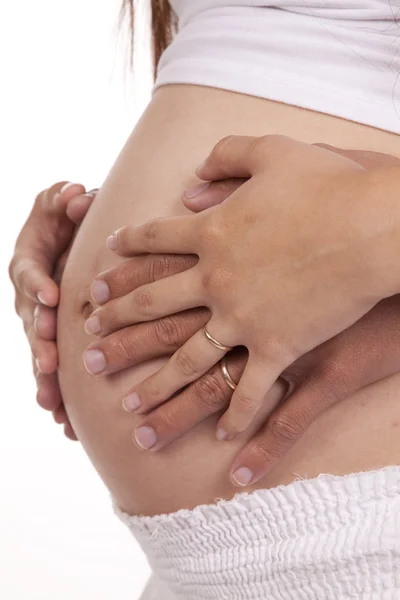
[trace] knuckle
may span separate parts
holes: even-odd
[[[154,415],[152,420],[152,424],[153,428],[161,434],[163,432],[170,432],[176,430],[179,425],[179,413],[175,410],[172,402],[168,402],[160,408]]]
[[[255,400],[248,395],[244,394],[238,394],[235,399],[235,403],[236,407],[241,411],[239,412],[248,413],[253,413],[257,410],[259,406],[259,402]]]
[[[256,155],[260,153],[271,151],[271,147],[276,148],[284,144],[288,137],[278,134],[271,134],[254,138],[250,146],[250,153]]]
[[[195,360],[189,355],[187,351],[182,348],[177,351],[175,356],[175,360],[178,367],[183,374],[190,377],[193,376],[198,375],[198,366]]]
[[[131,290],[133,284],[135,273],[137,267],[135,259],[133,259],[123,263],[118,267],[117,267],[108,274],[107,272],[107,277],[103,277],[103,280],[107,282],[112,288],[114,293],[117,297],[124,294],[127,290]]]
[[[214,218],[212,219],[205,219],[203,224],[199,226],[198,235],[200,242],[208,246],[219,246],[223,244],[225,239],[226,233],[226,226],[224,222],[219,219]]]
[[[132,344],[131,336],[125,330],[121,333],[116,334],[118,335],[111,336],[109,340],[104,342],[103,346],[103,350],[108,354],[122,359],[126,362],[132,361],[134,357],[134,344]]]
[[[13,257],[9,264],[8,269],[9,278],[13,283],[15,286],[15,275],[17,259],[14,255]]]
[[[300,422],[292,416],[286,415],[280,415],[271,419],[269,429],[272,437],[278,444],[290,442],[297,440],[300,436],[302,432],[302,428]]]
[[[279,458],[280,453],[278,449],[271,444],[267,439],[261,439],[256,442],[253,447],[251,453],[253,458],[264,463],[268,463],[274,461],[274,459]]]
[[[171,349],[171,348],[175,349],[179,347],[183,337],[177,322],[174,317],[165,317],[154,322],[155,331],[155,335],[158,343],[164,347]]]
[[[150,257],[150,262],[149,266],[150,272],[150,281],[156,281],[166,277],[174,273],[174,265],[171,255],[157,255]]]
[[[137,290],[135,294],[135,301],[136,307],[140,314],[146,315],[150,312],[153,305],[153,299],[150,290],[147,286],[143,286]]]
[[[199,402],[206,406],[209,412],[215,412],[225,406],[229,398],[233,392],[224,383],[219,376],[219,374],[210,372],[210,373],[205,375],[193,385],[193,394],[195,402]]]
[[[228,135],[221,139],[214,147],[212,151],[210,156],[211,160],[217,160],[222,158],[225,149],[227,145],[228,145],[234,140],[236,136],[234,135]]]
[[[145,382],[145,389],[142,395],[139,391],[139,396],[145,399],[147,403],[151,406],[157,403],[162,396],[162,392],[158,383],[152,378]]]
[[[203,273],[201,279],[202,288],[207,292],[212,293],[218,291],[220,287],[220,281],[216,271],[212,270],[214,271]]]

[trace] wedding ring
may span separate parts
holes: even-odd
[[[233,390],[235,390],[237,386],[231,377],[227,368],[227,364],[226,355],[225,355],[220,362],[221,369],[223,377],[228,386]]]
[[[215,347],[220,350],[227,352],[233,349],[232,348],[232,347],[227,346],[219,342],[209,334],[206,328],[206,326],[203,327],[203,332],[207,340]]]

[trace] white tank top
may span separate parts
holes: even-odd
[[[257,0],[171,0],[171,4],[178,18],[179,30],[176,38],[161,58],[155,88],[168,83],[188,83],[221,88],[282,102],[337,116],[400,134],[400,0],[276,0],[273,4]]]

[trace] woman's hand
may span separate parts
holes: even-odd
[[[240,454],[230,470],[233,484],[245,484],[251,475],[253,483],[263,476],[289,449],[311,424],[297,418],[303,403],[311,404],[310,421],[314,420],[320,412],[363,387],[398,371],[400,360],[399,334],[400,326],[400,296],[395,296],[381,302],[350,328],[299,359],[280,375],[288,383],[290,402],[275,410],[272,417]],[[169,355],[181,346],[210,319],[208,309],[193,309],[172,316],[126,328],[103,338],[89,346],[84,360],[95,349],[94,358],[101,352],[104,369],[103,374],[109,374],[158,356]],[[192,428],[205,418],[226,409],[232,395],[218,364],[189,386],[179,395],[145,417],[135,433],[148,448],[159,450]],[[95,302],[101,304],[122,296],[141,286],[186,270],[197,263],[197,257],[173,255],[148,255],[134,258],[98,276],[92,287]],[[232,179],[214,183],[201,193],[185,196],[184,201],[188,208],[197,211],[219,204],[228,198],[243,181]],[[348,157],[369,169],[381,166],[400,166],[400,160],[394,156],[370,151],[341,149],[323,144],[316,144]],[[247,361],[247,351],[238,349],[226,355],[228,370],[234,381],[239,381]],[[282,437],[274,424],[284,418],[292,435]]]
[[[59,299],[58,283],[61,277],[69,245],[72,241],[77,227],[87,212],[95,195],[95,191],[86,193],[83,185],[61,182],[40,193],[37,197],[31,212],[17,240],[9,271],[15,290],[16,299],[15,304],[17,312],[22,319],[25,331],[32,350],[34,371],[38,386],[37,401],[41,407],[53,411],[54,420],[65,425],[65,433],[70,439],[77,440],[64,409],[58,383],[57,372],[58,360],[56,342],[57,307]]]
[[[109,246],[121,255],[128,256],[145,252],[197,254],[201,259],[191,270],[140,288],[128,296],[120,299],[108,313],[104,308],[96,313],[102,333],[109,333],[134,322],[151,320],[201,305],[211,307],[212,317],[207,326],[208,332],[224,346],[217,348],[201,331],[196,333],[170,360],[160,371],[131,391],[130,397],[145,410],[154,408],[203,374],[221,359],[229,347],[244,345],[249,350],[249,360],[228,409],[220,421],[218,435],[229,439],[247,428],[259,410],[266,394],[279,375],[299,357],[351,325],[369,310],[382,298],[394,294],[397,283],[387,267],[387,257],[376,242],[384,244],[388,235],[384,225],[388,218],[382,206],[377,207],[370,186],[368,171],[344,156],[282,136],[266,136],[262,138],[230,137],[220,142],[197,174],[211,180],[232,177],[251,178],[223,204],[194,216],[157,220],[134,228],[124,227],[109,238]]]

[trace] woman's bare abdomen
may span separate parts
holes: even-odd
[[[132,432],[138,418],[124,411],[120,402],[124,392],[159,367],[163,361],[153,361],[107,378],[90,376],[83,367],[82,356],[85,347],[93,340],[83,330],[90,300],[89,288],[94,276],[120,261],[105,246],[106,237],[117,228],[128,223],[137,224],[154,217],[181,214],[186,212],[180,200],[183,189],[194,182],[193,172],[218,140],[229,134],[259,135],[275,133],[284,134],[309,142],[323,142],[346,148],[368,149],[400,155],[399,136],[338,118],[288,105],[215,89],[186,85],[160,87],[121,153],[80,230],[71,252],[63,279],[59,321],[60,379],[64,401],[74,428],[93,464],[121,507],[127,512],[153,515],[233,496],[237,489],[231,486],[228,479],[229,466],[248,436],[243,435],[234,442],[218,442],[215,438],[216,417],[210,418],[159,453],[143,453],[132,443]],[[296,477],[313,477],[322,472],[341,474],[400,463],[399,375],[382,381],[360,392],[322,415],[274,471],[262,479],[255,487],[269,487],[292,481]],[[279,382],[272,393],[278,398],[282,392]]]

